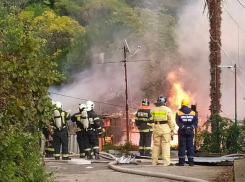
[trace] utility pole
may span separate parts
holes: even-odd
[[[238,138],[237,133],[238,135],[237,128],[237,67],[235,63],[234,67],[235,75],[235,153],[237,153],[237,142]]]
[[[237,119],[237,65],[235,64],[231,66],[217,66],[220,68],[229,68],[234,69],[235,75],[235,131],[234,135],[235,139],[235,151],[233,152],[237,153],[237,142],[238,138]]]
[[[126,99],[126,127],[127,137],[127,141],[129,141],[129,116],[128,109],[129,111],[128,104],[128,90],[127,75],[127,63],[126,65],[127,59],[127,54],[128,50],[127,50],[125,45],[123,49],[124,51],[124,58],[123,63],[124,61],[125,75],[125,81],[126,87],[125,91]]]
[[[96,64],[101,64],[118,63],[122,63],[122,62],[124,63],[125,73],[125,82],[126,88],[125,86],[126,103],[125,109],[126,111],[126,131],[127,141],[131,140],[130,139],[129,132],[129,114],[128,97],[128,88],[127,71],[127,62],[134,62],[151,61],[149,60],[143,60],[127,61],[127,57],[127,53],[130,53],[130,56],[128,58],[129,58],[135,55],[141,48],[141,46],[138,46],[138,48],[132,55],[131,53],[128,45],[126,39],[125,40],[126,46],[123,47],[124,59],[124,60],[117,62],[110,62],[98,63]]]

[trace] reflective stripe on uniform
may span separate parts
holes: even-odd
[[[92,148],[94,149],[99,149],[99,146],[95,146],[95,147]]]
[[[152,111],[151,113],[153,117],[166,117],[166,111]]]
[[[54,157],[60,157],[60,154],[53,154]]]
[[[81,128],[77,128],[77,132],[79,131],[83,131],[82,130]]]
[[[144,147],[145,150],[151,150],[151,147]]]
[[[144,147],[143,146],[139,146],[139,149],[144,149]]]
[[[91,151],[91,148],[86,148],[85,151]]]
[[[153,131],[153,134],[170,134],[169,130],[168,132],[162,131],[161,131]]]
[[[85,156],[85,153],[80,153],[80,156]]]
[[[65,112],[63,112],[61,113],[63,124],[65,124]]]
[[[180,158],[185,158],[185,156],[177,156]]]
[[[99,117],[96,117],[92,120],[96,121],[94,120],[99,120]]]
[[[45,148],[45,150],[50,151],[54,151],[54,148]]]
[[[179,110],[178,112],[177,112],[179,116],[182,115],[194,115],[197,114],[193,111],[192,111],[188,114],[186,114]]]
[[[62,157],[69,157],[69,155],[67,154],[62,154]]]
[[[154,119],[152,118],[153,119],[147,118],[140,118],[136,117],[135,120],[142,121],[149,121]]]
[[[145,129],[143,130],[139,130],[139,132],[145,132],[143,133],[149,132],[152,130],[150,129]]]
[[[148,126],[153,126],[153,123],[147,123]]]

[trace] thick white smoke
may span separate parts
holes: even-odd
[[[198,105],[198,109],[201,117],[205,117],[210,112],[207,112],[210,104],[209,91],[209,87],[210,75],[209,71],[210,67],[209,62],[209,23],[207,15],[207,10],[203,15],[204,4],[204,0],[197,0],[193,1],[190,1],[182,10],[179,15],[178,27],[176,30],[176,34],[178,38],[178,43],[180,52],[187,60],[185,64],[189,67],[186,72],[194,77],[192,82],[185,82],[191,89],[190,90],[195,93],[195,99]],[[245,71],[244,58],[245,57],[243,51],[245,47],[245,32],[240,29],[239,32],[239,56],[240,61],[238,61],[238,27],[228,14],[226,11],[227,10],[237,23],[245,30],[245,26],[243,18],[245,15],[245,9],[236,1],[229,1],[229,3],[223,3],[222,26],[222,47],[227,53],[243,71]],[[222,115],[234,119],[235,115],[234,110],[234,72],[228,69],[222,68],[222,97],[221,101],[222,107]],[[245,109],[244,105],[245,103],[243,99],[245,96],[243,87],[237,82],[238,119],[244,119]],[[232,63],[230,59],[222,52],[222,65],[231,65]],[[245,76],[238,69],[238,75],[243,85],[244,83]]]

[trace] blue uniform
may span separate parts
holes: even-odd
[[[193,144],[194,132],[194,128],[196,128],[198,124],[198,118],[195,112],[190,109],[190,108],[186,106],[182,106],[176,114],[176,122],[179,127],[178,133],[179,147],[178,155],[179,157],[179,162],[180,164],[184,164],[185,160],[185,151],[187,148],[187,155],[189,163],[190,164],[194,164],[194,148]]]

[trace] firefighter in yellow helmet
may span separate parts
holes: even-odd
[[[194,131],[198,124],[198,118],[195,112],[191,110],[191,108],[187,107],[190,105],[189,104],[188,100],[184,99],[183,99],[181,103],[181,107],[176,114],[176,122],[179,127],[178,131],[179,143],[179,150],[178,152],[179,162],[175,165],[180,166],[184,166],[185,162],[185,150],[187,150],[187,154],[189,166],[194,166],[194,149],[193,145]]]
[[[152,158],[152,165],[157,165],[158,163],[158,158],[160,151],[161,147],[162,148],[162,152],[163,164],[165,166],[173,165],[171,164],[170,163],[170,146],[171,136],[175,127],[175,125],[172,118],[172,111],[170,108],[166,107],[167,98],[162,96],[159,96],[157,102],[156,104],[155,102],[156,107],[152,108],[151,113],[153,117],[154,122],[153,131],[153,139],[154,145],[153,143]]]

